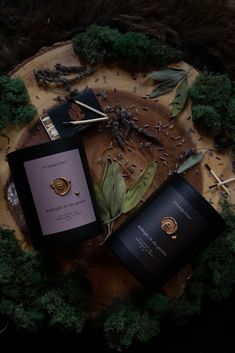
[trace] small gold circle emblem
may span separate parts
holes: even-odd
[[[160,222],[161,228],[166,234],[171,236],[173,238],[171,239],[176,239],[176,233],[178,229],[178,225],[176,221],[173,217],[164,217]]]
[[[71,181],[68,179],[64,177],[60,177],[55,179],[50,183],[51,187],[57,195],[63,196],[67,194],[70,191],[71,187]]]

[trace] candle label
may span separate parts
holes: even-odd
[[[81,159],[80,154],[78,149],[74,149],[67,151],[36,159],[24,162],[24,166],[26,173],[41,227],[43,235],[47,235],[57,233],[82,226],[96,221],[96,217],[94,211]]]
[[[194,245],[192,245],[200,240],[200,234],[205,234],[206,229],[209,229],[209,225],[206,221],[174,187],[170,186],[164,191],[154,200],[136,217],[134,217],[127,227],[120,232],[119,238],[126,247],[145,268],[149,272],[154,274],[163,270],[178,257],[180,253],[190,251]]]

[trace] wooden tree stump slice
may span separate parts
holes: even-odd
[[[155,179],[148,193],[146,198],[167,178],[169,173],[175,169],[179,155],[189,148],[194,147],[203,151],[213,148],[213,142],[206,136],[202,136],[195,130],[191,120],[191,105],[189,101],[179,118],[170,120],[171,103],[174,96],[174,92],[161,97],[156,101],[141,98],[153,90],[153,83],[142,74],[134,79],[129,73],[114,66],[110,68],[99,66],[94,74],[75,86],[81,91],[88,86],[92,88],[96,94],[105,90],[107,97],[107,101],[98,97],[102,107],[113,106],[118,103],[132,110],[139,126],[143,127],[149,125],[146,129],[160,138],[164,147],[163,151],[156,145],[147,146],[145,140],[133,134],[130,136],[124,152],[118,147],[110,129],[103,123],[101,133],[97,126],[84,133],[83,138],[93,180],[100,180],[108,157],[119,160],[123,171],[127,170],[130,175],[125,179],[129,187],[150,161],[155,160],[159,163]],[[6,199],[6,186],[9,181],[10,175],[9,170],[5,157],[6,152],[13,151],[16,147],[20,148],[48,141],[48,136],[38,121],[38,116],[42,115],[44,111],[55,105],[54,97],[58,95],[65,95],[64,91],[56,87],[51,87],[46,90],[36,84],[32,74],[33,70],[39,68],[52,68],[54,64],[59,63],[66,65],[79,65],[79,59],[73,54],[71,43],[61,43],[47,49],[43,49],[40,53],[18,66],[11,74],[15,77],[23,78],[32,102],[38,110],[38,115],[33,122],[23,127],[9,127],[3,131],[10,139],[9,145],[6,138],[0,136],[0,174],[1,190],[0,194],[1,210],[0,225],[15,229],[17,238],[25,240],[18,214],[10,209],[9,204]],[[91,313],[95,313],[110,303],[116,297],[124,297],[142,287],[119,262],[105,245],[100,246],[104,233],[98,237],[85,242],[72,249],[53,252],[52,256],[63,264],[64,268],[69,269],[74,261],[78,260],[84,263],[93,288],[93,302],[91,306]],[[186,172],[185,177],[215,208],[219,210],[219,190],[209,190],[208,186],[214,183],[214,179],[204,167],[204,163],[208,163],[218,175],[222,175],[226,178],[232,176],[230,153],[222,154],[213,151],[210,153],[206,153],[203,162],[199,165]],[[191,273],[190,266],[187,266],[164,287],[166,293],[172,298],[178,297],[183,293],[186,282]],[[195,78],[198,73],[186,63],[182,62],[174,66],[187,70],[191,69],[189,73],[189,80],[190,84]],[[154,127],[161,120],[162,128],[159,134]],[[116,227],[125,220],[126,216],[122,216],[115,224]],[[234,195],[232,191],[230,200],[234,201]],[[180,140],[173,139],[180,136]],[[173,123],[173,128],[168,130]],[[182,145],[178,142],[183,140]]]

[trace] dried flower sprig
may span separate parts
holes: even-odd
[[[72,85],[81,81],[86,78],[90,75],[94,73],[95,70],[91,68],[83,66],[65,66],[60,64],[56,64],[53,69],[37,69],[33,70],[33,74],[35,79],[39,85],[46,86],[53,83],[61,86],[69,92],[72,93]],[[74,77],[69,78],[66,76],[74,74]]]
[[[124,151],[124,143],[127,143],[127,139],[131,132],[135,132],[141,137],[157,145],[162,145],[161,141],[154,135],[149,132],[143,127],[139,127],[134,120],[134,118],[131,112],[127,110],[122,106],[120,105],[116,105],[114,111],[114,119],[113,119],[111,124],[113,133],[117,143]],[[121,132],[122,128],[124,133],[122,134]]]

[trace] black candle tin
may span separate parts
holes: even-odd
[[[157,287],[162,284],[183,267],[197,251],[211,239],[224,229],[226,225],[224,221],[217,211],[182,177],[177,174],[172,174],[161,186],[132,217],[111,235],[108,242],[113,252],[134,276],[137,279],[144,285],[151,287]]]
[[[24,213],[25,218],[33,244],[36,249],[46,249],[69,245],[82,240],[98,235],[102,230],[90,177],[89,173],[89,169],[81,137],[77,135],[74,136],[38,145],[19,150],[8,154],[7,158],[20,202]]]

